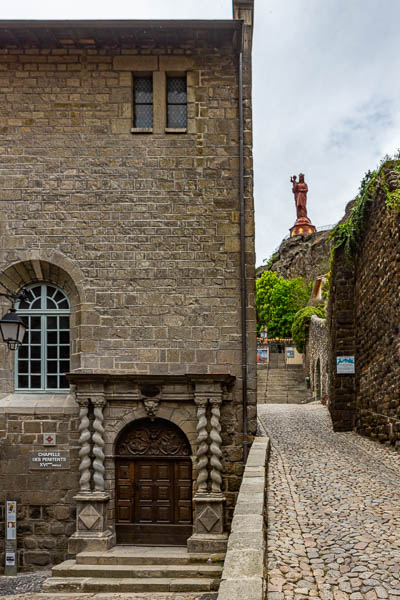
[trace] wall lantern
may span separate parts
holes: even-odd
[[[9,350],[15,350],[22,344],[26,330],[26,326],[16,312],[15,308],[11,308],[8,313],[4,315],[0,322],[0,329],[3,340],[8,346]]]
[[[20,317],[16,313],[15,305],[16,301],[30,298],[30,293],[23,289],[17,294],[16,294],[9,290],[1,281],[0,283],[7,291],[7,293],[0,293],[0,297],[5,297],[12,301],[13,305],[0,321],[0,329],[3,340],[7,344],[9,349],[14,351],[22,344],[26,330],[26,326]]]

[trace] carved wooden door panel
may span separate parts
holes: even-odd
[[[157,418],[154,422],[143,420],[134,423],[132,429],[122,436],[117,445],[116,468],[116,527],[118,543],[152,545],[184,545],[192,532],[192,464],[189,456],[190,447],[183,433],[175,425]]]

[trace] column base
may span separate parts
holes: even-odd
[[[187,540],[187,547],[189,552],[198,552],[213,553],[226,552],[227,535],[224,531],[224,506],[225,498],[222,493],[201,493],[195,495],[193,500],[195,505],[195,515],[194,534]]]
[[[105,551],[112,547],[116,544],[116,535],[108,528],[107,517],[107,512],[110,496],[104,492],[89,492],[85,493],[80,493],[74,497],[77,505],[76,526],[76,532],[69,538],[68,545],[68,550],[70,554],[76,554],[84,550],[91,551]]]
[[[199,553],[214,554],[225,553],[227,548],[228,535],[226,532],[221,534],[210,535],[204,534],[193,534],[187,541],[187,549],[189,553]]]

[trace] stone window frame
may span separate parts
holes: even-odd
[[[195,133],[195,117],[194,88],[196,76],[194,69],[195,65],[193,57],[169,56],[137,56],[123,55],[114,57],[113,67],[115,71],[120,71],[120,78],[126,82],[126,76],[130,77],[132,115],[130,124],[134,123],[134,77],[153,76],[153,128],[137,128],[132,126],[129,131],[133,134],[178,134]],[[167,76],[176,77],[186,77],[187,97],[187,124],[185,128],[167,128]]]

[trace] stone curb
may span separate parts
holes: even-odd
[[[217,600],[264,600],[266,588],[265,566],[266,550],[265,504],[266,498],[266,473],[270,450],[270,440],[267,436],[255,438],[249,454],[233,517],[231,533],[228,540],[227,552]]]

